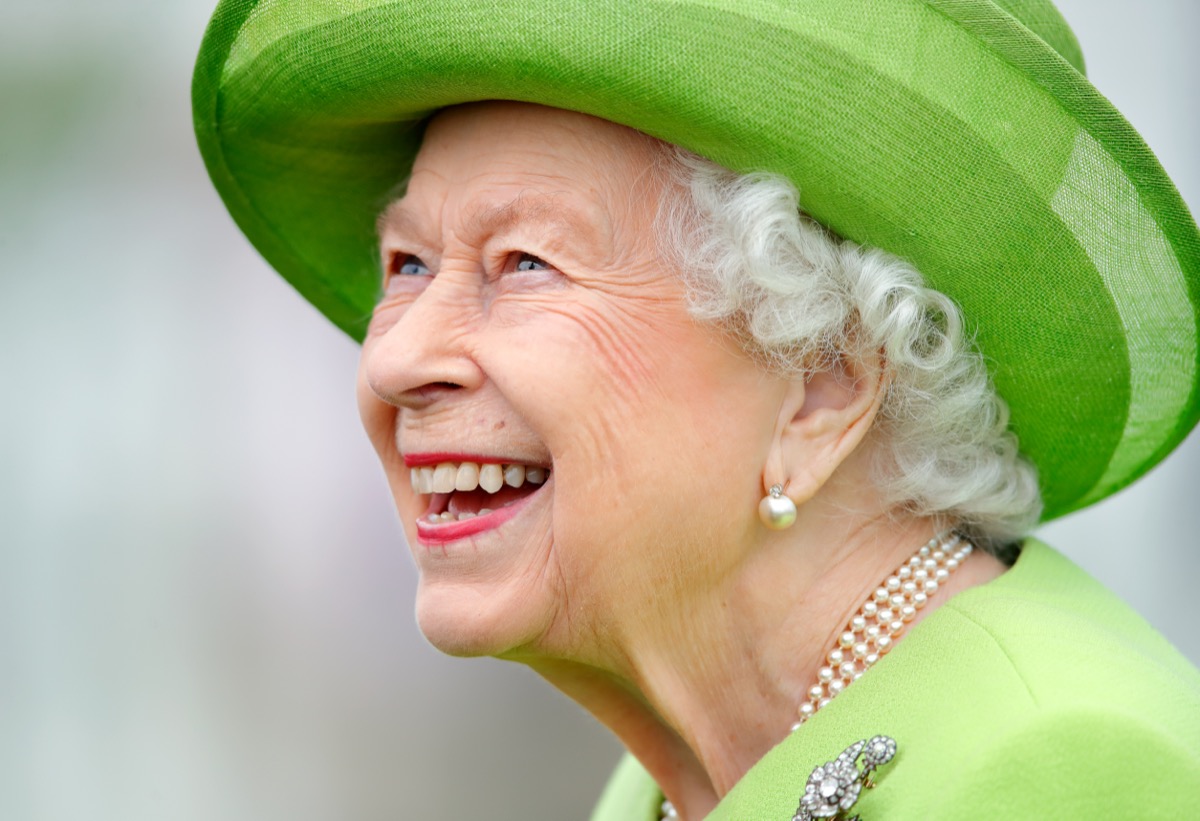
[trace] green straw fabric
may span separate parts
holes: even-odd
[[[411,0],[228,0],[219,4],[202,47],[194,81],[195,126],[208,171],[238,224],[269,262],[338,326],[360,339],[380,285],[374,220],[410,167],[427,117],[444,106],[486,99],[521,100],[591,113],[683,146],[738,171],[769,170],[795,180],[808,213],[845,237],[901,255],[962,306],[1001,395],[1008,401],[1022,450],[1038,465],[1048,519],[1108,496],[1163,459],[1200,417],[1198,330],[1200,316],[1200,247],[1195,224],[1168,178],[1136,132],[1086,80],[1077,43],[1052,4],[1031,0]]]

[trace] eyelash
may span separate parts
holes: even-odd
[[[520,266],[527,262],[535,263],[545,269],[552,269],[551,265],[539,257],[525,252],[517,252],[513,255],[517,258],[517,262],[513,269],[515,271],[520,271],[537,270],[533,268],[523,268]]]
[[[433,272],[429,268],[420,258],[414,255],[397,252],[390,256],[388,271],[389,276],[432,276]],[[511,259],[517,259],[516,264],[512,267],[511,271],[521,271],[538,270],[538,268],[530,267],[520,267],[528,263],[539,266],[545,269],[550,269],[554,267],[538,256],[525,252],[512,252],[507,256]],[[424,268],[426,273],[419,273],[415,271],[405,271],[411,266]]]

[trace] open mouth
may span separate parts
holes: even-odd
[[[550,471],[545,466],[517,463],[462,461],[440,461],[435,464],[411,464],[420,457],[410,459],[410,478],[414,492],[429,498],[429,504],[416,523],[419,536],[426,541],[448,541],[497,527],[517,512],[526,500],[539,490],[548,479]]]

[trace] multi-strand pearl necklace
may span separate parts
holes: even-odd
[[[794,732],[809,718],[863,674],[893,647],[899,637],[936,592],[973,552],[973,545],[957,533],[949,532],[935,537],[920,548],[879,586],[847,624],[836,645],[826,656],[825,663],[818,672],[818,681],[808,690],[805,701],[800,704],[797,721],[790,728]],[[670,801],[664,800],[660,812],[664,821],[680,818]]]
[[[792,727],[793,732],[847,686],[858,679],[886,653],[939,588],[973,551],[973,545],[957,534],[953,532],[932,538],[885,580],[849,622],[818,672],[818,681],[807,692],[807,700],[800,705],[798,720]]]

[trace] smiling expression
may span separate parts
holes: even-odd
[[[487,103],[448,109],[431,121],[403,196],[379,220],[385,287],[363,345],[359,382],[361,417],[385,469],[421,577],[417,605],[420,626],[434,644],[449,652],[468,654],[597,656],[627,622],[659,606],[664,589],[698,593],[717,584],[754,538],[761,471],[782,389],[720,332],[689,317],[683,282],[658,249],[654,228],[660,202],[667,193],[661,144],[638,132],[588,116],[525,104]]]

